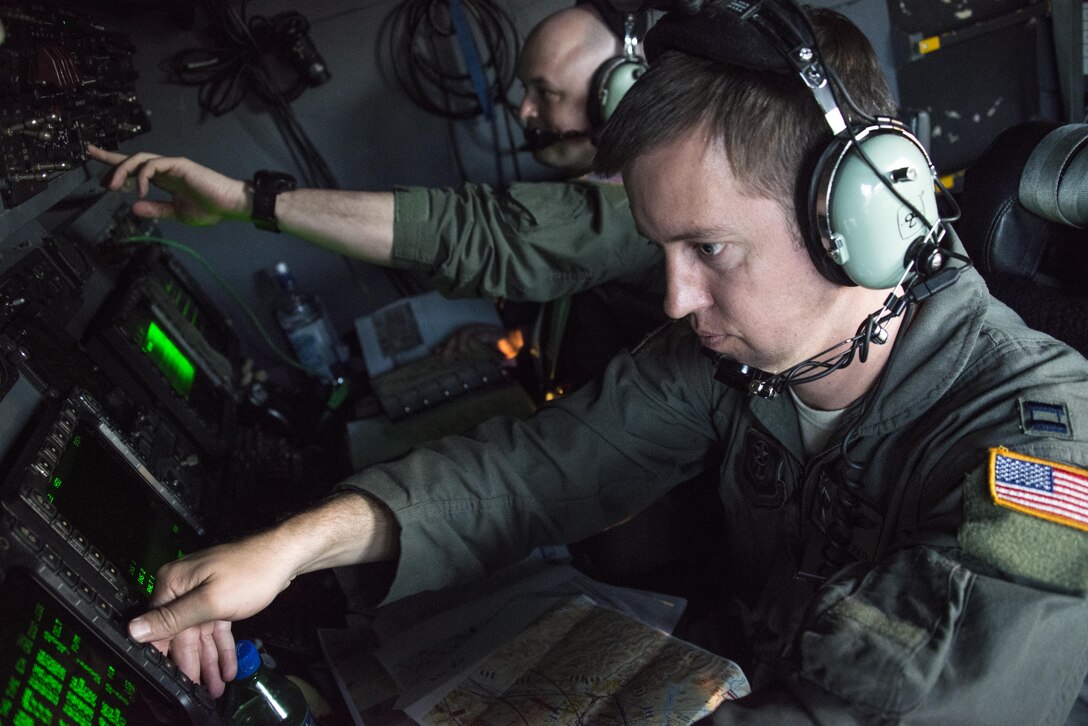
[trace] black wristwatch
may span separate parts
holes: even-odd
[[[276,196],[283,192],[297,189],[297,180],[287,173],[264,170],[260,170],[255,173],[253,180],[253,201],[251,219],[258,229],[274,232],[280,232],[275,214]]]

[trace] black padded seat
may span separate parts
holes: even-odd
[[[1062,124],[1050,121],[1033,121],[1014,126],[1001,133],[966,172],[960,200],[962,218],[955,226],[969,254],[995,296],[1016,310],[1031,326],[1049,333],[1088,355],[1088,155],[1088,124]]]

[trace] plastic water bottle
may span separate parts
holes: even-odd
[[[284,262],[278,262],[275,268],[275,275],[280,294],[276,304],[276,315],[279,323],[291,344],[300,364],[315,376],[328,383],[337,382],[333,366],[341,361],[341,355],[330,323],[319,300],[316,295],[298,290],[295,280]]]
[[[261,656],[253,642],[241,639],[236,644],[238,671],[226,694],[226,714],[232,726],[256,725],[295,726],[315,726],[315,722],[302,692],[291,680],[263,667]]]

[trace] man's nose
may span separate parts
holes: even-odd
[[[518,119],[524,127],[529,120],[535,118],[538,114],[537,105],[530,95],[527,91],[518,107]]]
[[[666,254],[666,279],[667,285],[664,303],[664,312],[670,319],[680,319],[704,309],[711,304],[711,298],[705,287],[704,282],[695,270],[674,255]]]

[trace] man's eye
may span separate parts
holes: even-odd
[[[711,257],[715,256],[721,252],[724,247],[724,245],[720,243],[703,243],[696,246],[701,256]]]

